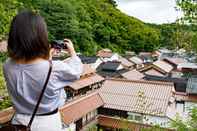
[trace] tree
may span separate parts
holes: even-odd
[[[195,0],[177,0],[177,5],[178,9],[182,10],[184,14],[184,17],[180,20],[182,20],[185,22],[183,23],[195,25],[197,24],[197,1]]]
[[[194,107],[190,109],[189,112],[189,116],[187,120],[184,120],[179,116],[178,115],[174,121],[172,121],[171,125],[172,127],[177,129],[179,131],[197,131],[197,107]]]

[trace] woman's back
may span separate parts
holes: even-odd
[[[43,87],[44,83],[46,79],[49,68],[49,62],[46,60],[41,61],[37,63],[29,64],[18,64],[13,61],[14,60],[8,59],[4,65],[4,72],[5,78],[7,82],[8,90],[11,96],[13,104],[14,104],[15,108],[18,113],[27,114],[31,114],[37,102],[40,93]],[[65,95],[64,87],[74,80],[78,78],[82,70],[81,62],[79,58],[75,57],[71,59],[66,63],[65,63],[61,61],[53,61],[52,64],[53,62],[52,72],[46,89],[40,105],[37,114],[40,114],[52,111],[59,107],[59,106],[63,105],[66,98],[66,93]]]

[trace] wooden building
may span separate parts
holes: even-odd
[[[69,85],[65,87],[65,90],[67,94],[67,98],[69,99],[73,99],[71,98],[86,94],[88,92],[90,92],[100,88],[101,87],[103,82],[105,79],[101,76],[97,74],[93,68],[91,68],[91,66],[87,64],[84,64],[84,70],[79,80],[77,80]]]

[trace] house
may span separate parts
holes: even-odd
[[[67,102],[65,104],[60,110],[63,119],[62,119],[67,129],[69,128],[73,131],[77,131],[82,130],[91,123],[95,123],[98,128],[98,130],[103,129],[103,130],[124,129],[124,128],[131,129],[137,131],[141,131],[141,129],[151,127],[152,124],[160,124],[164,127],[167,127],[169,118],[167,116],[168,111],[170,107],[171,97],[172,97],[173,85],[170,83],[153,82],[139,81],[116,79],[107,79],[104,83],[102,88],[94,92],[89,93]],[[167,130],[171,131],[171,129],[162,129],[167,131]],[[74,128],[72,130],[70,125]],[[125,125],[125,119],[127,120]]]
[[[157,76],[164,77],[166,75],[164,74],[158,70],[153,67],[153,68],[150,69],[146,71],[144,71],[144,74],[147,76]]]
[[[113,61],[118,60],[119,55],[117,53],[113,53],[110,49],[103,49],[99,51],[98,51],[96,56],[100,57],[102,61],[106,62],[109,61]]]
[[[169,75],[164,73],[159,70],[154,66],[149,66],[146,68],[144,68],[140,70],[139,71],[144,74],[144,78],[143,78],[144,80],[153,81],[169,82],[170,82],[174,83],[175,91],[180,92],[186,92],[187,83],[188,79],[183,77],[177,77],[173,75],[169,76]]]
[[[142,68],[138,69],[138,71],[144,74],[146,75],[144,76],[164,76],[162,77],[167,76],[164,72],[160,71],[160,69],[155,66],[154,67],[152,63],[151,65],[146,66]]]
[[[87,64],[91,65],[92,68],[95,69],[103,62],[99,57],[95,56],[89,56],[79,55],[80,58],[83,64]]]
[[[175,99],[176,101],[175,106],[175,110],[174,110],[171,112],[175,114],[173,115],[178,115],[184,120],[188,118],[190,113],[190,109],[194,108],[192,107],[197,107],[197,96],[196,94],[192,94],[183,92],[176,92],[175,95]]]
[[[142,73],[141,73],[135,69],[130,71],[129,71],[121,74],[122,77],[128,80],[141,80],[146,76]]]
[[[121,56],[120,55],[118,61],[121,62],[121,63],[124,67],[128,69],[132,69],[135,68],[135,64],[129,61],[125,58]]]
[[[159,55],[158,59],[161,60],[167,57],[173,57],[174,56],[174,52],[171,50],[169,50],[165,48],[162,48],[158,50],[157,53]]]
[[[65,128],[69,129],[69,127],[71,131],[78,131],[80,130],[89,123],[96,119],[96,118],[98,114],[98,108],[102,106],[104,104],[102,99],[98,92],[94,92],[94,93],[84,95],[86,96],[81,97],[76,100],[69,102],[65,103],[65,104],[61,109],[60,107],[60,112],[62,116],[65,127]]]
[[[140,68],[144,67],[144,63],[142,59],[136,56],[134,56],[128,59],[128,60],[135,64],[135,68],[139,69]]]
[[[181,58],[172,58],[174,57],[170,58],[169,57],[165,58],[162,60],[172,65],[174,70],[177,70],[178,65],[182,63],[186,63],[187,61],[185,59]]]
[[[143,124],[158,124],[162,126],[163,127],[168,127],[169,125],[169,121],[173,118],[169,118],[168,116],[171,112],[168,111],[171,109],[171,104],[174,102],[172,98],[173,98],[173,93],[174,87],[172,83],[160,82],[139,81],[131,80],[113,79],[109,79],[104,82],[104,83],[101,89],[100,90],[100,95],[103,100],[104,104],[104,106],[100,107],[98,111],[99,111],[100,116],[101,115],[107,116],[114,119],[115,120],[127,119],[128,121],[135,122]],[[100,125],[100,126],[105,128],[105,123],[104,125]]]
[[[97,74],[98,74],[106,78],[109,77],[111,77],[120,78],[122,73],[124,73],[128,71],[129,71],[129,69],[125,69],[123,65],[122,66],[121,62],[117,61],[109,61],[107,62],[103,62],[102,65],[101,63],[97,69]]]
[[[184,73],[190,73],[194,75],[196,75],[197,73],[197,64],[195,63],[182,63],[178,65],[177,69]]]
[[[160,60],[153,62],[153,64],[152,65],[158,70],[164,74],[170,75],[170,73],[173,69],[173,66],[162,60]]]
[[[135,52],[131,51],[126,51],[124,56],[125,58],[129,58],[135,56],[136,55]]]
[[[152,52],[141,52],[140,51],[139,56],[143,61],[145,63],[152,63],[153,61],[153,59]]]
[[[75,81],[69,85],[65,87],[65,91],[67,92],[67,97],[69,101],[70,98],[70,100],[76,97],[86,94],[88,92],[90,92],[96,90],[101,87],[102,84],[105,79],[101,76],[97,74],[93,68],[91,68],[91,66],[87,64],[84,64],[84,70],[80,78],[80,79]]]

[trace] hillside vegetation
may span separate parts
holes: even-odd
[[[194,25],[181,25],[176,23],[159,25],[143,23],[143,22],[133,17],[128,16],[117,9],[114,0],[0,0],[0,39],[6,39],[8,35],[11,20],[16,13],[22,10],[26,9],[30,9],[40,14],[44,17],[46,21],[48,26],[49,36],[49,40],[56,39],[62,39],[66,37],[72,39],[76,46],[77,50],[87,55],[94,55],[99,49],[104,48],[109,48],[116,52],[123,53],[127,50],[132,51],[138,52],[143,51],[152,51],[161,47],[166,47],[171,49],[184,48],[188,51],[197,51],[197,27]]]
[[[50,40],[55,39],[62,39],[65,37],[69,38],[73,40],[78,51],[79,50],[85,54],[90,55],[95,54],[95,52],[101,48],[109,48],[115,51],[122,53],[126,50],[130,50],[138,52],[141,51],[151,51],[159,47],[160,37],[160,31],[157,29],[148,26],[136,18],[130,17],[122,13],[117,9],[115,7],[115,3],[111,0],[1,0],[0,5],[0,18],[1,16],[0,25],[0,39],[6,38],[9,30],[9,25],[12,18],[17,12],[26,8],[28,9],[30,8],[35,11],[39,12],[45,19],[47,23],[48,27],[49,35]]]

